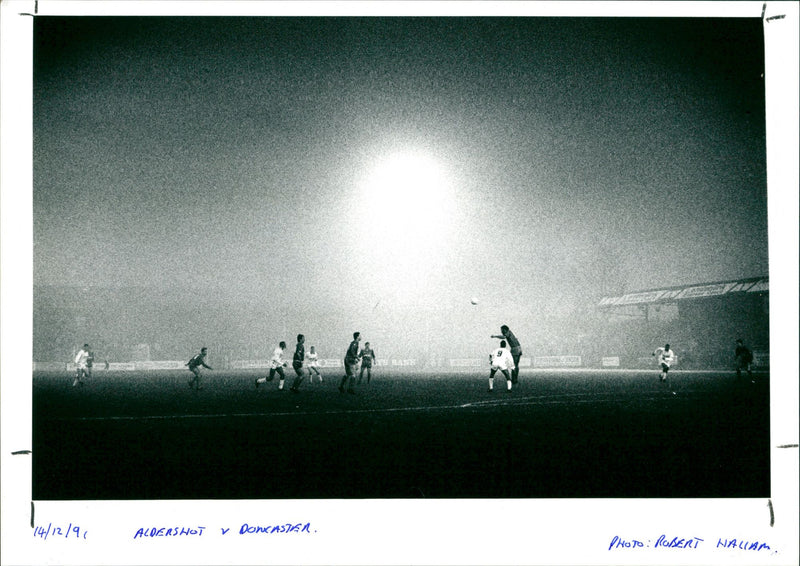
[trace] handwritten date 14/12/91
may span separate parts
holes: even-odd
[[[34,529],[33,534],[45,540],[49,537],[62,537],[68,539],[79,539],[86,540],[87,538],[88,531],[82,529],[77,525],[73,525],[71,522],[65,529],[61,526],[55,526],[50,522],[47,527],[37,526]]]

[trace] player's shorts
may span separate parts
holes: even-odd
[[[303,362],[293,361],[292,365],[294,370],[297,375],[301,375],[302,374]]]
[[[670,368],[670,366],[665,363],[661,363],[661,367],[663,372],[668,372]]]
[[[344,361],[345,373],[348,376],[353,376],[356,372],[358,365],[357,361],[353,362],[346,360]]]
[[[373,365],[371,359],[370,361],[364,360],[362,360],[362,369],[371,369]]]
[[[517,359],[522,356],[522,351],[521,346],[518,346],[510,348],[510,352],[513,358]]]
[[[277,373],[281,378],[281,379],[285,379],[285,374],[283,368],[283,366],[277,366],[272,368],[271,367],[269,374],[269,380],[273,379],[275,374]]]

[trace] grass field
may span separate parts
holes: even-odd
[[[770,495],[769,375],[759,374],[754,385],[748,378],[737,384],[733,373],[673,372],[667,385],[658,381],[657,372],[523,371],[518,387],[507,393],[503,378],[495,379],[495,392],[487,393],[487,374],[376,373],[370,385],[360,385],[355,396],[337,391],[339,374],[328,372],[324,383],[304,381],[299,393],[277,390],[277,381],[255,388],[253,381],[262,371],[208,371],[202,392],[188,388],[189,371],[103,374],[101,369],[84,387],[73,387],[70,373],[35,373],[33,381],[33,498],[37,500],[155,499],[496,498],[666,498],[765,497]]]

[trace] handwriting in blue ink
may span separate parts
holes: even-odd
[[[71,523],[65,528],[61,526],[55,526],[51,523],[49,523],[46,529],[42,526],[35,526],[33,534],[45,540],[47,540],[49,536],[58,537],[62,537],[68,539],[81,539],[86,540],[87,538],[88,531],[84,530],[79,526]]]
[[[293,524],[289,523],[277,525],[259,526],[251,526],[244,522],[239,531],[239,535],[250,534],[296,533],[311,533],[311,523],[301,523]]]
[[[663,547],[664,548],[676,548],[697,549],[700,542],[704,542],[704,539],[696,537],[689,538],[687,539],[675,537],[668,541],[666,535],[660,535],[655,544],[655,548]]]
[[[723,549],[749,551],[759,552],[772,550],[770,546],[764,542],[733,538],[718,538],[715,549]],[[674,537],[670,540],[665,534],[661,534],[652,546],[656,548],[679,549],[697,549],[704,540],[698,537],[684,538]],[[616,535],[611,539],[608,549],[610,551],[615,550],[626,549],[647,548],[651,547],[651,539],[645,539],[641,540],[633,539],[626,539]]]
[[[666,548],[697,549],[699,544],[705,540],[699,537],[683,538],[675,537],[670,539],[662,533],[658,538],[653,546],[655,548]],[[632,539],[628,540],[615,535],[611,540],[608,550],[647,548],[651,548],[651,539],[642,540]]]
[[[615,535],[612,539],[610,544],[608,550],[623,548],[639,548],[644,546],[644,544],[637,540],[633,539],[629,541],[622,539]]]
[[[139,538],[166,537],[193,536],[202,536],[203,532],[206,527],[202,526],[196,527],[161,527],[139,528],[136,532],[133,538],[135,540]]]
[[[770,546],[765,543],[761,543],[757,541],[753,542],[749,541],[733,539],[725,539],[719,538],[717,544],[716,548],[734,549],[754,551],[770,550]]]

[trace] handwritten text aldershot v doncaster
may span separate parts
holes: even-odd
[[[251,525],[247,523],[243,523],[238,531],[238,535],[265,534],[299,534],[303,533],[310,534],[317,531],[312,530],[311,523],[304,523],[285,523],[261,525]],[[203,526],[176,526],[172,527],[143,527],[138,529],[133,536],[134,540],[139,539],[159,537],[202,537],[207,528]],[[226,535],[230,532],[230,528],[220,528],[221,535]]]

